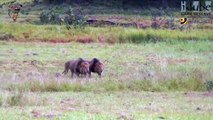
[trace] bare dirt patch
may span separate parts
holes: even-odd
[[[203,51],[202,54],[206,55],[213,54],[213,50],[208,50],[210,51]]]
[[[71,111],[76,110],[79,103],[77,100],[72,98],[67,98],[69,99],[64,99],[60,101],[60,108],[58,108],[62,111]]]
[[[45,112],[41,110],[35,109],[31,111],[31,116],[35,118],[43,118],[54,119],[52,118],[62,115],[60,113],[56,111],[46,112]]]
[[[72,40],[59,39],[50,39],[52,40],[48,40],[48,42],[53,43],[68,43],[72,41]]]
[[[208,97],[213,97],[213,92],[206,92],[201,95]]]
[[[184,95],[185,96],[193,98],[194,97],[213,97],[213,92],[204,92],[200,93],[194,92],[185,92]]]
[[[162,57],[156,54],[150,54],[146,56],[146,59],[149,61],[151,61],[159,65],[159,64],[163,63],[176,64],[189,62],[193,60],[194,59],[184,58],[176,58]]]
[[[37,108],[33,109],[30,113],[33,118],[45,118],[52,119],[56,117],[60,116],[65,112],[79,110],[77,107],[79,103],[74,99],[70,98],[66,99],[64,99],[60,101],[60,104],[50,110],[39,109]]]
[[[44,118],[53,119],[55,117],[59,116],[64,112],[73,111],[78,110],[79,103],[76,99],[72,98],[64,98],[66,99],[62,99],[59,104],[59,105],[56,106],[56,107],[49,111],[47,111],[39,109],[33,109],[31,112],[31,116],[35,118]]]
[[[94,42],[93,38],[92,38],[88,36],[79,36],[78,38],[77,36],[76,42],[83,43],[90,43]]]
[[[182,58],[166,58],[168,63],[172,64],[176,64],[181,63],[190,62],[191,60],[192,59]]]

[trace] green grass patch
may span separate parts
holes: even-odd
[[[1,23],[0,26],[0,38],[3,40],[8,40],[10,39],[18,41],[41,41],[46,42],[44,41],[61,42],[68,42],[77,40],[79,37],[84,38],[88,38],[93,40],[93,42],[98,42],[98,41],[102,42],[117,43],[115,42],[126,43],[136,43],[153,42],[173,40],[213,40],[212,30],[208,29],[196,29],[180,31],[180,30],[157,29],[141,29],[131,28],[111,27],[99,28],[89,27],[85,27],[87,28],[81,30],[79,29],[75,29],[67,30],[65,26],[51,25],[37,25],[27,24],[7,23],[5,24]],[[7,38],[8,35],[12,37]]]
[[[169,42],[146,43],[142,44],[115,44],[113,45],[92,43],[94,44],[81,44],[77,43],[63,44],[33,43],[7,42],[0,42],[1,51],[0,64],[4,68],[0,70],[1,74],[1,83],[0,88],[15,91],[15,90],[22,91],[35,91],[48,92],[52,91],[56,92],[67,91],[73,91],[77,92],[86,91],[125,91],[123,90],[138,91],[202,91],[211,90],[210,85],[206,85],[206,81],[211,81],[212,77],[212,64],[211,59],[213,47],[211,41],[173,41]],[[81,78],[83,79],[70,78],[70,73],[64,76],[60,74],[64,71],[64,63],[71,59],[76,59],[80,57],[89,60],[95,57],[100,59],[105,65],[105,69],[103,73],[103,77],[99,79],[97,74],[92,74],[92,78],[88,79]],[[61,75],[58,79],[55,75],[57,74]]]
[[[151,92],[141,92],[126,91],[122,92],[55,92],[33,93],[40,97],[47,97],[51,104],[44,105],[40,105],[28,106],[28,105],[8,107],[0,107],[0,114],[2,119],[6,119],[10,120],[17,119],[52,119],[56,120],[77,119],[83,119],[87,120],[91,119],[100,120],[106,120],[110,119],[114,120],[119,119],[133,119],[138,120],[167,119],[196,120],[201,120],[205,119],[208,120],[212,119],[211,111],[212,107],[212,101],[211,94],[206,93],[194,92],[189,92],[185,93],[181,92],[163,92],[159,93]]]
[[[10,84],[8,85],[3,89],[13,91],[17,91],[17,90],[21,92],[27,91],[38,92],[63,92],[68,91],[79,92],[88,91],[86,92],[95,91],[109,92],[112,91],[123,91],[127,90],[132,91],[150,91],[154,92],[171,91],[203,91],[207,90],[205,83],[201,80],[193,79],[181,79],[177,80],[176,79],[172,80],[162,80],[158,81],[148,80],[141,80],[121,81],[117,81],[105,80],[89,83],[88,81],[76,82],[70,83],[65,80],[58,83],[54,81],[49,80],[46,82],[33,81],[16,84]],[[11,98],[11,103],[15,103],[18,102],[16,98],[21,97],[18,95],[13,97],[15,99]]]

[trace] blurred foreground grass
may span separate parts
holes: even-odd
[[[126,92],[110,92],[102,93],[94,92],[66,92],[50,93],[51,92],[44,93],[33,93],[29,92],[25,93],[20,93],[24,96],[21,100],[26,104],[19,104],[15,106],[8,107],[4,99],[3,101],[3,105],[0,109],[0,113],[1,119],[5,119],[10,120],[19,119],[23,120],[28,119],[36,119],[41,120],[52,119],[56,120],[79,119],[90,120],[88,119],[103,120],[107,120],[128,119],[143,120],[164,119],[199,120],[212,120],[212,94],[206,93],[189,92],[187,93],[178,92],[166,93],[140,92],[124,91]],[[45,104],[36,104],[36,101],[41,101],[45,101]],[[3,92],[4,95],[0,97],[5,97],[7,94],[10,99],[10,94]]]

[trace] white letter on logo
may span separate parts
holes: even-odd
[[[200,11],[199,2],[200,1],[193,1],[193,6],[192,4],[193,12],[197,12]]]
[[[186,12],[186,1],[181,1],[181,12]]]
[[[207,13],[211,12],[211,1],[205,1],[206,8],[209,10],[205,12],[209,12]]]

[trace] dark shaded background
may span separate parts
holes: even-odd
[[[180,7],[180,0],[44,0],[42,1],[48,4],[60,4],[64,3],[71,4],[71,3],[78,4],[82,4],[86,5],[90,4],[97,5],[114,6],[125,7],[131,6],[138,7],[151,7],[149,6],[154,7],[173,7],[177,8]],[[40,0],[34,0],[36,2]]]

